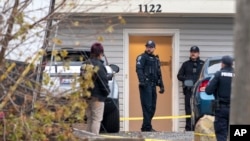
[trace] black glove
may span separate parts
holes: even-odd
[[[145,82],[139,82],[139,87],[145,87],[146,86]]]
[[[159,93],[162,94],[163,94],[165,90],[164,91],[164,87],[160,87],[160,89]]]

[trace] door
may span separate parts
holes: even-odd
[[[156,49],[154,54],[158,54],[161,62],[161,68],[163,80],[165,88],[164,94],[159,94],[159,87],[157,87],[157,101],[156,112],[154,117],[164,116],[168,116],[172,115],[172,78],[172,71],[171,67],[172,61],[171,56],[172,58],[172,37],[168,36],[129,36],[129,117],[142,117],[142,111],[139,94],[138,84],[138,80],[136,72],[136,60],[137,56],[144,52],[147,40],[151,40],[155,41],[156,45]],[[172,131],[172,119],[163,119],[157,120],[156,118],[152,123],[153,128],[158,131]],[[142,120],[129,120],[129,131],[140,131],[142,123]]]

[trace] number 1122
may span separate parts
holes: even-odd
[[[147,5],[148,4],[144,5],[140,4],[139,7],[139,12],[144,12],[148,13],[146,12],[153,13],[161,13],[162,12],[161,7],[161,5],[159,4],[155,4],[157,5],[153,4]]]

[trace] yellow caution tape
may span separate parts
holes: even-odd
[[[194,135],[200,136],[204,136],[215,137],[215,134],[210,134],[200,133],[196,133],[195,131]]]
[[[110,138],[125,138],[121,136],[117,136],[105,135],[101,135],[99,136]]]
[[[101,135],[102,137],[111,138],[126,138],[128,137],[117,136],[105,135]],[[145,138],[147,139],[143,138],[141,138],[145,140],[143,141],[167,141],[169,140],[156,139],[149,139]]]
[[[167,119],[171,119],[186,118],[191,118],[191,115],[183,115],[179,116],[161,116],[153,117],[153,120],[158,120]],[[120,119],[121,121],[130,120],[143,120],[143,117],[121,117]],[[207,134],[194,132],[194,135],[199,136],[204,136],[215,137],[215,134]],[[145,139],[145,141],[167,141],[167,140],[151,139]],[[117,137],[119,137],[118,135]]]
[[[153,120],[167,119],[171,119],[184,118],[191,118],[191,115],[183,115],[181,116],[163,116],[153,117]],[[143,117],[121,117],[120,119],[121,121],[130,120],[143,120]]]

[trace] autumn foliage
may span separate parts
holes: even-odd
[[[48,34],[54,31],[56,24],[52,25],[54,18],[61,21],[69,21],[67,15],[61,15],[53,13],[58,9],[65,6],[66,0],[62,0],[53,7],[44,7],[33,10],[28,9],[35,2],[41,2],[30,0],[4,0],[0,2],[0,89],[0,140],[9,141],[28,141],[32,140],[37,141],[46,141],[50,140],[63,141],[68,140],[72,141],[78,139],[73,135],[72,123],[76,122],[83,123],[85,111],[87,105],[85,100],[90,96],[89,88],[93,87],[92,77],[93,73],[97,71],[97,68],[90,67],[86,67],[86,74],[80,78],[78,73],[74,75],[74,81],[71,88],[78,90],[68,95],[61,95],[54,97],[53,92],[42,88],[42,84],[50,86],[54,85],[48,73],[42,71],[43,68],[42,59],[46,54],[45,50],[50,44],[63,45],[63,40],[57,37],[52,37]],[[28,45],[31,47],[15,54],[15,57],[20,58],[25,55],[31,50],[35,50],[33,54],[26,56],[26,60],[11,60],[5,57],[13,53],[15,49],[20,48]],[[119,14],[116,18],[117,23],[108,23],[102,33],[113,33],[115,25],[127,23]],[[62,60],[62,57],[67,57],[67,50],[59,51],[53,49],[52,56],[58,61]],[[51,9],[48,13],[40,17],[33,17],[29,15],[37,11],[47,9]],[[72,26],[76,27],[81,26],[81,22],[72,19]],[[106,39],[100,35],[94,35],[95,39],[101,42]],[[30,40],[34,37],[43,40],[41,44],[32,44],[38,40]],[[73,8],[78,5],[72,1],[70,5]],[[66,61],[64,68],[69,70],[69,66]],[[76,42],[75,45],[80,47],[80,42]],[[80,83],[80,88],[75,85]],[[37,78],[43,78],[38,80]]]
[[[90,96],[89,89],[91,87],[93,87],[92,76],[97,70],[96,68],[86,67],[86,73],[81,77],[76,77],[80,74],[76,75],[75,80],[77,82],[72,84],[72,88],[76,87],[76,83],[80,83],[80,90],[78,87],[78,91],[69,95],[59,96],[53,96],[53,93],[46,93],[46,96],[39,96],[40,94],[41,85],[32,78],[37,75],[36,68],[31,64],[27,64],[14,61],[7,61],[5,67],[1,69],[2,73],[4,68],[7,70],[1,78],[1,85],[6,87],[5,89],[1,89],[1,91],[7,91],[7,95],[0,94],[2,98],[1,107],[1,118],[0,135],[6,140],[40,140],[42,141],[54,139],[57,140],[77,140],[72,131],[72,124],[76,122],[83,123],[86,106],[87,106],[85,100]],[[47,78],[42,80],[45,82],[50,82],[50,77],[46,77]],[[18,83],[20,79],[20,83],[16,87],[12,87]],[[27,72],[24,77],[20,77],[26,72]],[[6,98],[8,94],[10,94],[10,98]],[[53,83],[49,83],[46,85],[53,85]],[[12,77],[8,79],[9,76],[13,76]],[[57,54],[53,54],[56,56]]]

